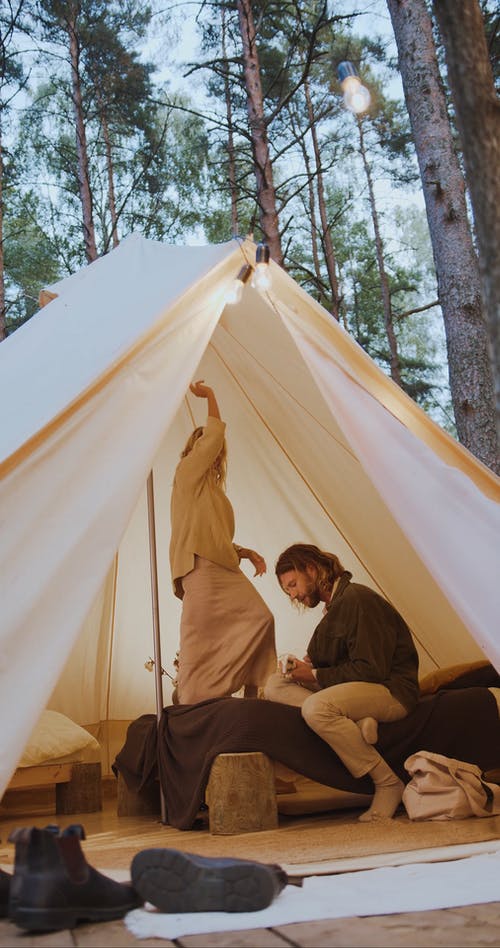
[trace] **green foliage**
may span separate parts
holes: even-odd
[[[85,264],[70,49],[72,30],[77,38],[82,107],[89,160],[89,177],[98,253],[106,253],[113,244],[112,211],[116,217],[119,239],[132,231],[171,242],[205,239],[213,243],[229,239],[233,230],[231,197],[237,202],[237,232],[260,237],[256,218],[258,207],[236,0],[212,0],[198,5],[201,53],[189,72],[202,85],[202,101],[197,101],[195,88],[181,95],[161,83],[144,43],[158,23],[167,49],[174,36],[165,16],[180,17],[180,36],[184,12],[175,2],[127,0],[38,0],[28,31],[40,50],[35,69],[40,82],[26,93],[21,116],[9,135],[4,182],[5,233],[4,237],[9,326],[11,330],[35,311],[39,288]],[[344,108],[335,69],[341,60],[353,60],[373,97],[362,126],[366,156],[374,181],[404,389],[446,426],[449,399],[445,367],[445,347],[437,308],[401,316],[428,304],[437,296],[424,214],[408,209],[408,192],[415,187],[417,168],[405,104],[388,94],[395,64],[387,57],[386,40],[353,32],[354,5],[313,0],[253,0],[265,113],[282,241],[287,269],[330,313],[336,306],[326,264],[326,232],[331,236],[339,286],[341,322],[387,374],[390,362],[370,208],[356,120]],[[27,71],[24,60],[15,55],[4,69],[4,87],[22,83]],[[386,195],[398,189],[402,211],[386,210]],[[496,40],[494,18],[487,19],[494,51]],[[327,232],[318,209],[322,188]],[[485,16],[492,6],[484,0]]]
[[[136,153],[136,160],[143,165],[143,171],[125,209],[123,217],[127,231],[138,229],[146,236],[173,241],[180,239],[188,232],[193,231],[202,223],[203,209],[207,200],[207,137],[202,121],[189,113],[188,103],[179,101],[176,108],[160,108],[156,116],[156,124],[149,129],[150,137],[148,150]]]
[[[5,234],[4,246],[5,250],[6,328],[8,334],[31,317],[38,308],[38,296],[41,288],[58,280],[59,273],[54,254],[54,247],[37,218],[38,199],[35,193],[31,192],[25,194],[7,216],[4,222]]]

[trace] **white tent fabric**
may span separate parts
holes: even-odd
[[[0,708],[5,737],[0,755],[0,793],[7,784],[39,712],[46,704],[85,725],[128,720],[154,709],[154,681],[144,666],[152,651],[147,513],[144,487],[150,468],[154,475],[163,665],[170,671],[178,643],[180,604],[172,594],[168,564],[170,486],[181,448],[194,423],[203,423],[206,404],[186,394],[190,380],[201,377],[215,388],[226,424],[229,455],[228,493],[236,513],[236,541],[264,553],[270,572],[255,582],[276,616],[278,650],[304,651],[317,617],[296,615],[277,586],[272,567],[277,555],[288,544],[302,539],[336,552],[357,581],[368,583],[390,599],[411,625],[420,654],[422,673],[448,664],[488,657],[500,668],[498,608],[500,481],[441,430],[385,376],[337,323],[280,269],[272,264],[272,289],[262,295],[246,284],[241,303],[225,307],[226,294],[244,260],[254,261],[255,246],[248,240],[214,247],[172,247],[132,235],[110,254],[48,290],[52,301],[0,346],[0,391],[3,404],[11,406],[0,434],[0,675]]]

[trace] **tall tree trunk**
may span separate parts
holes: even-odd
[[[7,334],[6,329],[6,308],[5,285],[4,248],[3,247],[3,178],[4,174],[3,153],[1,114],[0,112],[0,341],[4,340]]]
[[[228,174],[231,203],[231,219],[232,233],[235,237],[239,232],[238,206],[237,201],[238,194],[236,180],[236,169],[233,126],[231,91],[229,79],[229,69],[227,59],[225,10],[222,6],[221,17],[222,39],[222,52],[224,64],[224,89],[228,135],[227,145],[228,163]]]
[[[315,119],[308,79],[304,80],[304,89],[316,168],[316,174],[318,205],[322,229],[322,242],[329,281],[331,286],[332,300],[331,311],[335,319],[339,320],[339,292],[335,254],[326,209],[325,192],[321,156],[317,135]]]
[[[114,249],[119,245],[118,226],[114,181],[114,169],[111,142],[105,107],[100,92],[96,91],[99,113],[99,117],[105,146],[107,175],[108,181],[108,204],[111,221],[111,236]]]
[[[76,27],[76,19],[74,15],[67,22],[70,50],[72,97],[75,120],[79,191],[82,208],[84,242],[86,255],[88,262],[92,262],[98,256],[96,247],[92,205],[92,197],[89,176],[89,166],[85,125],[83,113],[81,86],[79,67],[79,44]]]
[[[500,470],[496,431],[492,376],[488,353],[487,336],[482,307],[478,261],[474,251],[467,215],[464,183],[455,151],[432,33],[432,23],[424,0],[387,0],[399,54],[399,64],[419,165],[436,270],[440,304],[442,308],[447,344],[450,387],[459,440],[477,457],[496,472]]]
[[[240,30],[242,39],[244,74],[247,97],[247,106],[257,188],[257,199],[259,207],[259,221],[264,238],[269,247],[271,256],[278,264],[283,265],[283,259],[276,206],[276,201],[264,108],[255,30],[251,0],[237,0]]]
[[[321,301],[326,298],[321,270],[318,241],[319,234],[316,216],[316,208],[314,187],[313,184],[314,172],[311,166],[311,162],[304,136],[296,125],[292,117],[292,126],[296,140],[302,152],[307,179],[307,215],[310,223],[311,237],[311,245],[314,271],[315,281]]]
[[[376,253],[380,284],[384,323],[390,354],[390,370],[391,378],[402,388],[401,369],[397,341],[394,328],[389,281],[385,266],[385,253],[382,239],[370,165],[367,159],[364,138],[362,118],[357,118],[357,123],[359,135],[360,149],[368,187],[369,200],[374,231]]]
[[[484,309],[488,330],[489,348],[496,400],[496,416],[498,441],[500,446],[500,173],[500,101],[496,93],[484,28],[482,13],[477,0],[463,0],[458,4],[449,0],[434,0],[434,8],[445,50],[448,76],[464,158],[468,188],[470,192],[477,238]]]

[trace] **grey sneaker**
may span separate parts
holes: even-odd
[[[232,912],[249,912],[261,910],[268,906],[289,881],[282,867],[233,858],[210,858],[173,849],[148,849],[135,854],[131,864],[131,877],[133,886],[141,898],[166,913],[209,912],[217,911]]]

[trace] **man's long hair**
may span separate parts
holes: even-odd
[[[302,543],[298,543],[289,547],[280,554],[276,563],[275,572],[279,582],[282,574],[296,569],[301,572],[306,572],[306,567],[312,565],[318,570],[318,584],[321,590],[331,590],[335,581],[345,570],[338,557],[334,554],[321,550],[315,545]]]
[[[222,449],[206,475],[212,480],[214,485],[220,487],[225,490],[226,485],[227,463],[227,450],[226,441],[224,440]],[[204,427],[202,426],[194,429],[188,439],[180,456],[182,460],[191,452],[196,442],[204,432]]]

